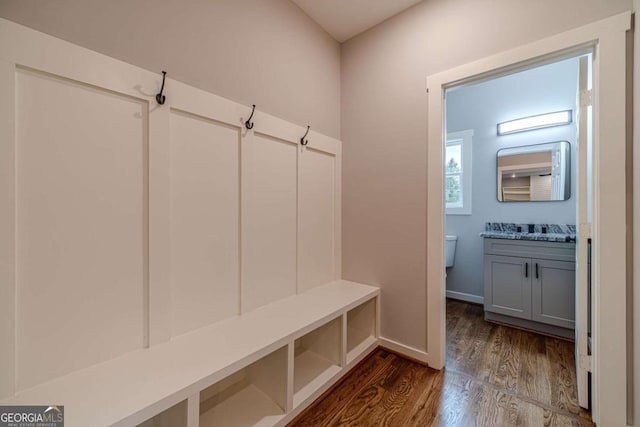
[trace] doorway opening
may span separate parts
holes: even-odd
[[[534,64],[483,80],[447,87],[444,93],[444,174],[446,293],[446,368],[451,374],[470,377],[482,387],[507,390],[513,399],[532,405],[530,416],[543,408],[558,415],[583,421],[590,416],[590,372],[581,359],[591,354],[590,238],[578,239],[579,227],[590,227],[592,220],[592,74],[593,52],[588,49],[561,58]]]
[[[627,111],[627,94],[629,90],[627,44],[631,23],[631,14],[626,12],[431,75],[427,77],[428,107],[427,149],[427,299],[427,363],[438,370],[445,366],[446,346],[445,231],[443,141],[445,133],[444,93],[446,89],[507,74],[535,66],[593,52],[593,96],[585,96],[593,102],[593,224],[579,224],[578,256],[589,252],[586,243],[590,238],[593,255],[592,269],[593,333],[593,356],[581,352],[579,366],[592,371],[592,418],[597,424],[616,425],[629,424],[632,417],[629,391],[633,370],[630,364],[630,341],[628,336],[627,273],[630,267],[627,250],[627,196],[628,130],[626,125]],[[586,293],[586,262],[581,262],[578,271],[582,299]],[[587,318],[581,302],[576,307],[577,319]],[[587,126],[580,121],[580,135],[586,135]],[[582,350],[586,339],[581,339],[578,347]],[[584,200],[582,189],[577,193]]]

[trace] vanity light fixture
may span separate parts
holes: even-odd
[[[533,130],[562,125],[566,125],[572,123],[572,110],[555,112],[543,114],[522,118],[500,123],[497,126],[497,136],[520,132]]]

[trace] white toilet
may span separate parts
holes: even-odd
[[[454,263],[456,246],[457,242],[457,236],[453,235],[445,235],[446,245],[445,249],[446,253],[446,268],[453,267]]]

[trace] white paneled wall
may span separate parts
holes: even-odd
[[[241,138],[239,126],[231,126],[209,119],[178,111],[171,111],[171,244],[172,306],[173,310],[172,331],[175,336],[238,313],[239,285],[240,144]]]
[[[0,332],[0,399],[58,376],[155,344],[340,278],[340,192],[341,142],[311,131],[306,148],[299,144],[305,129],[256,110],[252,131],[243,127],[251,109],[167,78],[165,89],[167,102],[160,107],[155,100],[162,76],[0,19],[0,121],[0,175],[0,312],[3,320]]]
[[[298,174],[299,196],[299,265],[298,291],[304,291],[328,282],[338,275],[336,259],[337,237],[336,212],[338,208],[336,197],[338,176],[336,152],[329,147],[318,148],[307,149],[300,154],[300,166]]]
[[[296,294],[296,259],[297,182],[296,177],[298,148],[294,142],[256,132],[253,137],[247,138],[247,144],[243,146],[243,225],[242,233],[243,261],[242,276],[243,280],[242,311],[246,312],[273,301]]]
[[[21,390],[80,367],[94,364],[143,347],[144,292],[147,267],[146,233],[147,107],[145,102],[40,72],[15,68],[15,123],[16,283],[16,387]]]

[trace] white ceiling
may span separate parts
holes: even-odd
[[[412,6],[423,0],[291,0],[296,4],[307,14],[338,41],[343,42]]]

